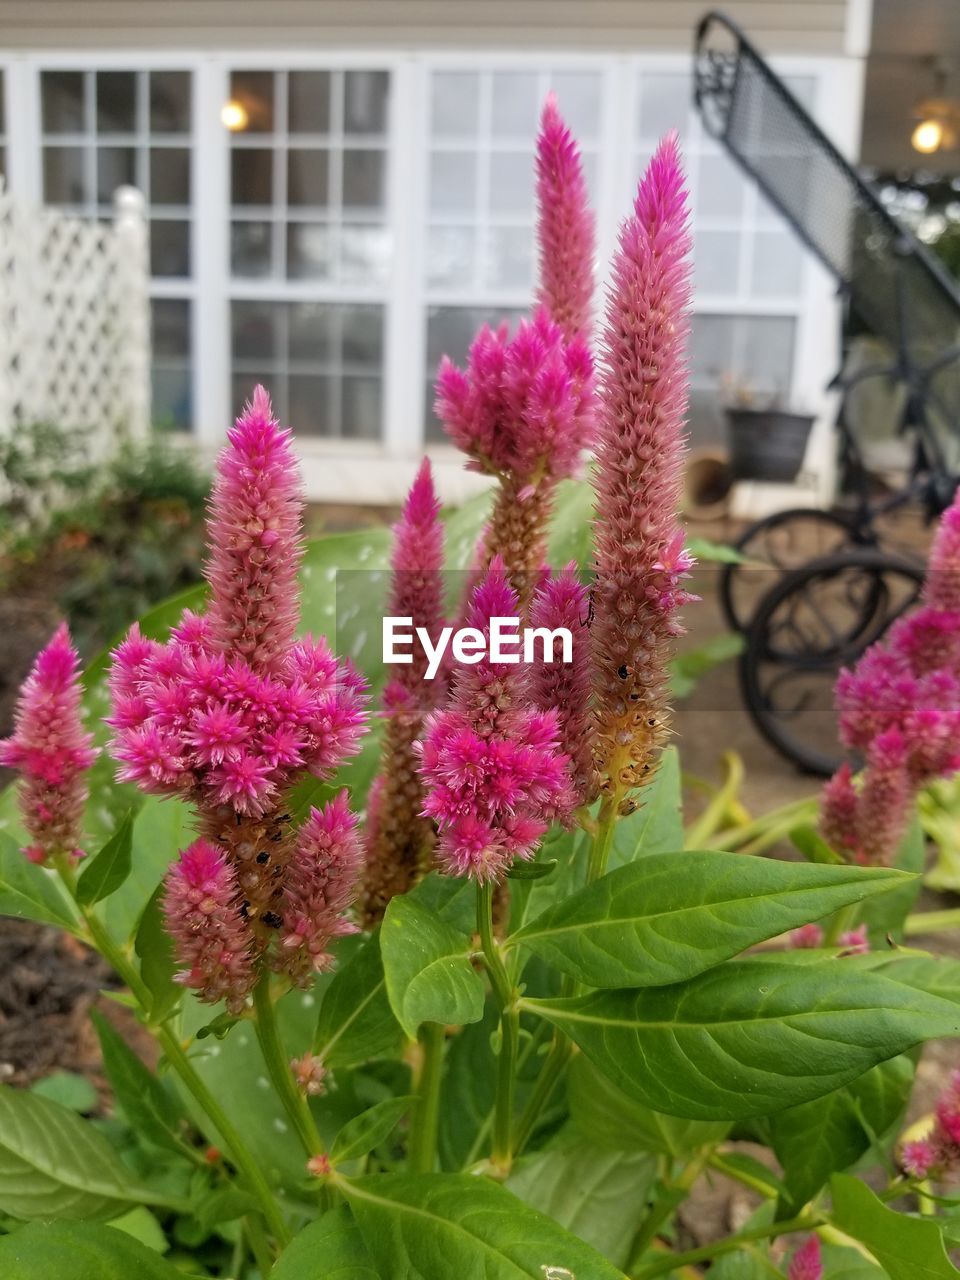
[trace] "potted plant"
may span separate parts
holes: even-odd
[[[802,464],[814,416],[781,408],[779,393],[775,392],[766,397],[758,393],[746,382],[726,376],[721,381],[727,396],[726,415],[730,454],[729,465],[735,479],[790,483],[794,481]]]

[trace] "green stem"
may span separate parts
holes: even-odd
[[[246,1232],[254,1258],[263,1280],[267,1280],[273,1267],[273,1258],[259,1218],[253,1215],[248,1215],[244,1220]]]
[[[686,849],[696,850],[708,847],[707,842],[716,832],[727,815],[731,805],[739,791],[744,777],[744,768],[742,760],[736,752],[728,751],[723,754],[723,763],[726,770],[726,777],[723,784],[709,802],[700,817],[687,830],[684,843]]]
[[[908,937],[960,928],[960,909],[943,909],[945,910],[918,913],[908,916],[904,924],[904,935]]]
[[[308,1156],[312,1157],[324,1153],[324,1146],[306,1098],[297,1087],[287,1053],[281,1040],[274,1003],[270,993],[270,976],[268,971],[264,971],[254,990],[255,1023],[257,1036],[268,1073],[287,1114]]]
[[[772,828],[779,832],[788,831],[805,820],[812,821],[818,813],[820,800],[816,797],[808,797],[780,807],[746,824],[732,827],[715,835],[711,841],[712,848],[722,850],[735,850],[759,839],[768,839]]]
[[[492,1148],[492,1162],[505,1173],[509,1171],[513,1157],[513,1116],[520,1026],[516,995],[509,980],[493,930],[492,901],[492,883],[477,884],[477,923],[485,962],[500,1014],[500,1042]]]
[[[445,1035],[442,1024],[430,1022],[422,1025],[419,1036],[422,1058],[418,1087],[418,1099],[415,1111],[408,1157],[409,1171],[416,1173],[429,1173],[434,1171],[436,1160],[440,1096]]]
[[[587,871],[587,885],[604,876],[612,845],[620,796],[618,793],[606,798],[600,808],[596,833],[591,848]]]
[[[810,1231],[822,1225],[822,1218],[807,1215],[800,1215],[795,1218],[748,1230],[690,1251],[679,1253],[671,1253],[633,1273],[633,1280],[650,1280],[654,1277],[675,1271],[682,1267],[710,1260],[727,1253],[735,1251],[752,1242],[801,1231]]]
[[[719,1152],[714,1152],[709,1158],[707,1162],[710,1168],[739,1183],[767,1199],[777,1199],[778,1191],[769,1183],[765,1182],[758,1176],[754,1176],[738,1166],[727,1161],[725,1157]]]
[[[637,1263],[656,1236],[659,1229],[689,1192],[700,1175],[709,1157],[709,1152],[704,1152],[692,1158],[676,1178],[666,1182],[658,1199],[641,1224],[631,1243],[629,1266]]]

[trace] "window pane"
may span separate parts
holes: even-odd
[[[496,72],[492,78],[492,132],[494,137],[502,137],[520,141],[532,140],[535,135],[539,107],[537,77],[533,72]]]
[[[751,291],[754,296],[763,297],[798,294],[801,282],[801,251],[799,243],[793,233],[767,232],[758,232],[754,235],[751,280]]]
[[[0,133],[5,132],[5,105],[4,82],[4,77],[2,72],[0,72]]]
[[[41,75],[42,119],[44,133],[82,133],[85,126],[84,93],[84,73],[71,71],[44,71]]]
[[[0,177],[6,174],[6,151],[4,146],[0,145]]]
[[[262,277],[272,274],[272,245],[273,223],[264,221],[244,222],[234,221],[231,225],[231,270],[233,275],[244,277]]]
[[[331,279],[335,273],[336,250],[335,230],[328,225],[321,223],[290,223],[287,228],[287,274],[290,279]]]
[[[232,200],[235,205],[268,205],[272,203],[273,189],[273,171],[274,157],[272,151],[264,149],[233,148],[231,155],[232,183]]]
[[[330,153],[327,149],[301,149],[291,148],[288,154],[288,185],[287,200],[289,205],[322,208],[328,206],[330,185],[329,179]]]
[[[96,72],[97,131],[101,133],[135,133],[137,128],[137,77],[135,72],[120,71]]]
[[[281,306],[270,302],[252,301],[234,301],[231,308],[232,322],[232,348],[234,359],[256,362],[262,366],[269,366],[275,363],[281,351]]]
[[[290,399],[288,416],[290,424],[298,435],[307,436],[335,437],[339,434],[334,401],[336,392],[335,381],[332,377],[323,375],[294,374],[289,377]]]
[[[51,204],[82,204],[87,196],[85,177],[85,149],[80,147],[43,147],[43,160],[44,201]]]
[[[187,71],[155,71],[150,73],[150,131],[156,133],[189,133],[191,128],[192,76]]]
[[[722,377],[733,372],[734,317],[713,315],[694,315],[691,322],[690,356],[691,385],[697,389],[717,390]]]
[[[533,283],[534,236],[530,227],[499,227],[489,229],[485,237],[485,275],[488,286],[508,289],[527,288]]]
[[[150,153],[150,200],[152,204],[165,204],[184,205],[190,203],[190,151],[185,148],[153,148]]]
[[[290,71],[288,77],[289,115],[289,132],[294,133],[300,132],[313,133],[328,133],[330,129],[331,113],[331,74],[326,71]]]
[[[389,85],[389,73],[380,71],[346,71],[344,78],[344,133],[365,134],[380,134],[386,131]]]
[[[639,135],[650,142],[656,141],[673,128],[684,134],[689,120],[692,88],[690,77],[684,73],[644,73],[641,78],[639,100]]]
[[[600,74],[589,72],[562,72],[551,75],[551,85],[556,94],[561,114],[581,144],[599,138],[600,128],[602,81]]]
[[[342,226],[340,233],[340,280],[345,283],[383,284],[389,279],[392,255],[392,237],[388,228],[380,225],[348,224]]]
[[[463,136],[473,136],[478,132],[480,75],[470,72],[437,72],[431,78],[432,103],[431,108],[431,131],[434,137]]]
[[[381,413],[381,382],[379,378],[345,376],[342,381],[341,435],[346,439],[378,439],[380,435]]]
[[[342,308],[342,357],[345,364],[361,365],[376,369],[381,368],[383,356],[383,309],[378,306],[353,306]]]
[[[431,158],[430,209],[435,212],[455,211],[473,213],[476,201],[476,162],[473,155],[450,151],[434,151]]]
[[[113,200],[116,189],[122,185],[136,185],[136,150],[131,147],[100,147],[97,151],[97,199],[99,204],[110,204]]]
[[[695,236],[695,248],[693,256],[695,289],[709,293],[737,294],[739,284],[740,254],[740,232],[712,231],[698,231]]]
[[[190,239],[190,222],[185,220],[162,220],[152,219],[150,223],[150,251],[151,275],[158,277],[189,277],[191,270]]]
[[[533,215],[534,185],[533,164],[530,154],[526,152],[494,153],[490,160],[490,205],[493,212]]]
[[[246,132],[272,132],[274,128],[274,107],[275,79],[272,71],[234,71],[231,76],[231,99],[241,103],[247,114]]]
[[[472,282],[476,255],[474,230],[468,227],[434,227],[429,228],[427,244],[427,281],[430,286],[441,288],[468,288]]]
[[[190,354],[190,302],[185,299],[153,299],[151,304],[152,324],[152,342],[154,355],[160,357],[184,357]]]
[[[761,393],[775,394],[786,398],[789,393],[792,374],[795,320],[789,317],[751,316],[736,319],[738,357],[734,374],[742,376]]]
[[[316,364],[330,364],[336,360],[335,320],[337,308],[329,304],[309,303],[299,303],[290,305],[289,316],[289,357],[291,361],[301,361]]]
[[[251,397],[254,387],[259,384],[264,386],[271,398],[274,414],[283,423],[290,421],[286,403],[285,380],[275,369],[263,365],[253,372],[247,371],[235,374],[231,379],[231,390],[232,412],[234,417],[239,417]]]
[[[159,428],[188,430],[192,424],[192,405],[190,369],[186,364],[169,364],[158,362],[153,365],[151,373],[152,389],[152,423]]]
[[[696,213],[702,216],[723,217],[739,217],[742,211],[746,187],[745,180],[733,161],[723,154],[701,156],[700,161]]]
[[[385,202],[386,153],[381,151],[345,150],[343,154],[343,206],[350,208],[382,208]]]

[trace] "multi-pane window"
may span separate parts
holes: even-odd
[[[233,363],[235,408],[248,394],[253,365],[269,376],[279,412],[302,434],[376,439],[381,437],[384,313],[393,249],[388,199],[388,139],[390,119],[390,73],[377,69],[239,70],[232,71],[230,89],[230,259],[233,288]],[[248,282],[261,282],[253,299]],[[252,339],[258,334],[265,340],[259,351]]]
[[[550,89],[556,90],[564,114],[580,141],[588,184],[596,193],[601,131],[603,77],[601,71],[555,71],[545,69],[451,70],[434,70],[430,77],[429,149],[425,283],[427,303],[427,383],[425,426],[428,438],[439,439],[442,432],[432,413],[432,384],[440,354],[462,361],[476,326],[484,321],[513,320],[528,307],[535,276],[535,202],[534,141],[543,100]]]
[[[4,176],[6,172],[6,130],[5,107],[5,89],[4,74],[0,70],[0,177]]]
[[[191,328],[190,280],[193,200],[191,184],[192,114],[192,73],[184,70],[46,70],[41,71],[42,193],[45,202],[85,216],[110,218],[114,192],[120,185],[133,184],[145,195],[149,220],[150,270],[154,281],[164,281],[153,297],[154,360],[153,371],[153,418],[158,425],[183,427],[191,424],[190,368]]]

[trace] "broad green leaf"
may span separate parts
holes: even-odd
[[[451,1171],[461,1171],[476,1162],[486,1152],[496,1093],[496,1059],[492,1051],[491,1038],[497,1026],[498,1016],[491,1000],[481,1021],[464,1027],[448,1040],[441,1091],[438,1143],[441,1167]]]
[[[174,1098],[101,1014],[94,1009],[91,1015],[98,1034],[104,1067],[116,1100],[133,1129],[155,1144],[182,1153],[183,1145],[177,1135],[184,1115]]]
[[[900,1118],[908,1100],[914,1074],[914,1064],[908,1056],[902,1055],[879,1065],[842,1088],[823,1097],[779,1113],[770,1118],[771,1144],[783,1171],[787,1192],[781,1207],[782,1216],[788,1217],[799,1211],[820,1189],[833,1173],[849,1169],[871,1148],[874,1136],[881,1139]]]
[[[144,1245],[123,1231],[112,1226],[57,1221],[30,1224],[0,1239],[0,1273],[4,1280],[133,1280],[183,1280],[183,1273],[164,1260],[157,1251]]]
[[[652,781],[637,794],[638,808],[634,813],[618,821],[615,828],[608,866],[612,870],[647,855],[683,849],[684,839],[681,809],[681,789],[679,755],[675,747],[669,747],[664,751]]]
[[[95,1087],[86,1077],[73,1072],[58,1071],[41,1079],[30,1086],[30,1092],[37,1096],[43,1097],[79,1114],[90,1113],[96,1109],[98,1102],[98,1095]]]
[[[29,861],[15,842],[6,833],[0,832],[0,914],[55,925],[69,929],[75,927],[76,917],[73,909],[52,873]]]
[[[877,1064],[929,1038],[960,1035],[960,1012],[951,1004],[870,972],[861,972],[844,960],[815,956],[794,960],[760,957],[726,963],[687,982],[660,988],[600,992],[571,999],[521,1001],[523,1005],[561,1028],[624,1093],[658,1110],[697,1119],[739,1119],[768,1114],[832,1092]]]
[[[439,1280],[544,1280],[544,1276],[572,1274],[585,1280],[622,1280],[624,1274],[588,1246],[543,1215],[526,1206],[503,1187],[477,1176],[440,1174],[415,1176],[399,1174],[367,1177],[341,1184],[367,1243],[374,1262],[384,1276]]]
[[[789,836],[792,844],[809,862],[834,865],[839,865],[844,861],[839,854],[824,840],[814,826],[801,824],[790,831]]]
[[[868,922],[871,938],[879,942],[889,935],[901,942],[903,934],[903,922],[914,906],[922,888],[921,874],[925,863],[925,837],[915,814],[894,859],[894,867],[913,874],[913,879],[905,882],[895,891],[861,910],[858,917]]]
[[[657,1173],[657,1159],[651,1153],[614,1151],[600,1147],[584,1137],[564,1134],[548,1148],[518,1162],[506,1183],[507,1189],[531,1207],[540,1211],[595,1249],[620,1268],[626,1265],[635,1231],[646,1211],[649,1193]]]
[[[41,1097],[0,1085],[0,1211],[20,1219],[51,1218],[104,1220],[112,1218],[133,1202],[168,1203],[166,1198],[139,1184],[95,1127],[69,1110]]]
[[[470,961],[470,939],[447,924],[434,912],[406,896],[397,896],[388,905],[381,930],[381,949],[387,992],[394,1015],[410,1039],[415,1038],[420,1025],[426,1021],[458,1025],[477,1021],[483,1016],[484,984]]]
[[[859,1250],[851,1247],[828,1244],[821,1242],[821,1255],[824,1269],[823,1280],[890,1280],[886,1273],[874,1262],[870,1260]]]
[[[939,1225],[934,1219],[913,1217],[890,1210],[860,1180],[837,1173],[831,1180],[833,1206],[832,1220],[841,1230],[866,1247],[892,1280],[956,1280],[959,1273],[949,1260]]]
[[[154,892],[142,914],[135,938],[135,950],[140,962],[140,974],[152,997],[150,1015],[153,1022],[160,1022],[170,1014],[183,995],[183,988],[173,980],[176,972],[172,943],[164,925],[162,907],[163,886],[161,884]]]
[[[85,866],[77,882],[76,893],[78,901],[83,905],[90,906],[113,894],[124,882],[130,873],[133,826],[133,815],[128,812],[116,831],[97,854]]]
[[[687,1156],[705,1146],[721,1141],[730,1129],[729,1122],[692,1120],[660,1113],[626,1095],[581,1054],[575,1057],[568,1070],[568,1095],[572,1121],[579,1131],[593,1142],[611,1150],[655,1152],[675,1159]]]
[[[762,941],[903,883],[903,873],[875,868],[809,865],[722,852],[656,853],[610,873],[544,913],[509,939],[509,946],[522,945],[576,979],[595,988],[657,986],[685,980]]]
[[[170,1246],[156,1217],[152,1212],[143,1206],[137,1206],[109,1222],[109,1227],[122,1232],[157,1253],[166,1253]]]
[[[467,878],[452,877],[432,872],[404,896],[408,899],[433,912],[448,925],[462,934],[470,934],[476,928],[476,890],[474,882]]]
[[[714,1262],[710,1268],[710,1280],[783,1280],[783,1273],[766,1257],[762,1244],[723,1255]]]
[[[726,564],[738,564],[747,562],[744,554],[732,546],[699,536],[691,536],[686,541],[687,548],[691,555],[699,562],[708,562]]]
[[[308,1224],[294,1239],[286,1249],[270,1273],[270,1280],[329,1280],[382,1280],[380,1272],[374,1268],[366,1245],[348,1207],[343,1206],[327,1212],[318,1220]]]
[[[103,904],[103,920],[115,940],[124,944],[134,935],[148,903],[160,884],[171,862],[194,840],[196,819],[185,802],[171,797],[148,796],[134,819],[132,838],[132,864],[130,874],[122,885]]]
[[[349,961],[335,973],[323,997],[316,1031],[314,1051],[330,1066],[351,1066],[392,1053],[401,1043],[402,1031],[392,1011],[387,993],[380,950],[379,931],[366,941]]]
[[[407,1096],[403,1096],[384,1100],[347,1122],[338,1133],[332,1145],[330,1155],[332,1163],[338,1164],[364,1156],[376,1147],[390,1134],[404,1114],[410,1111],[417,1099]]]

